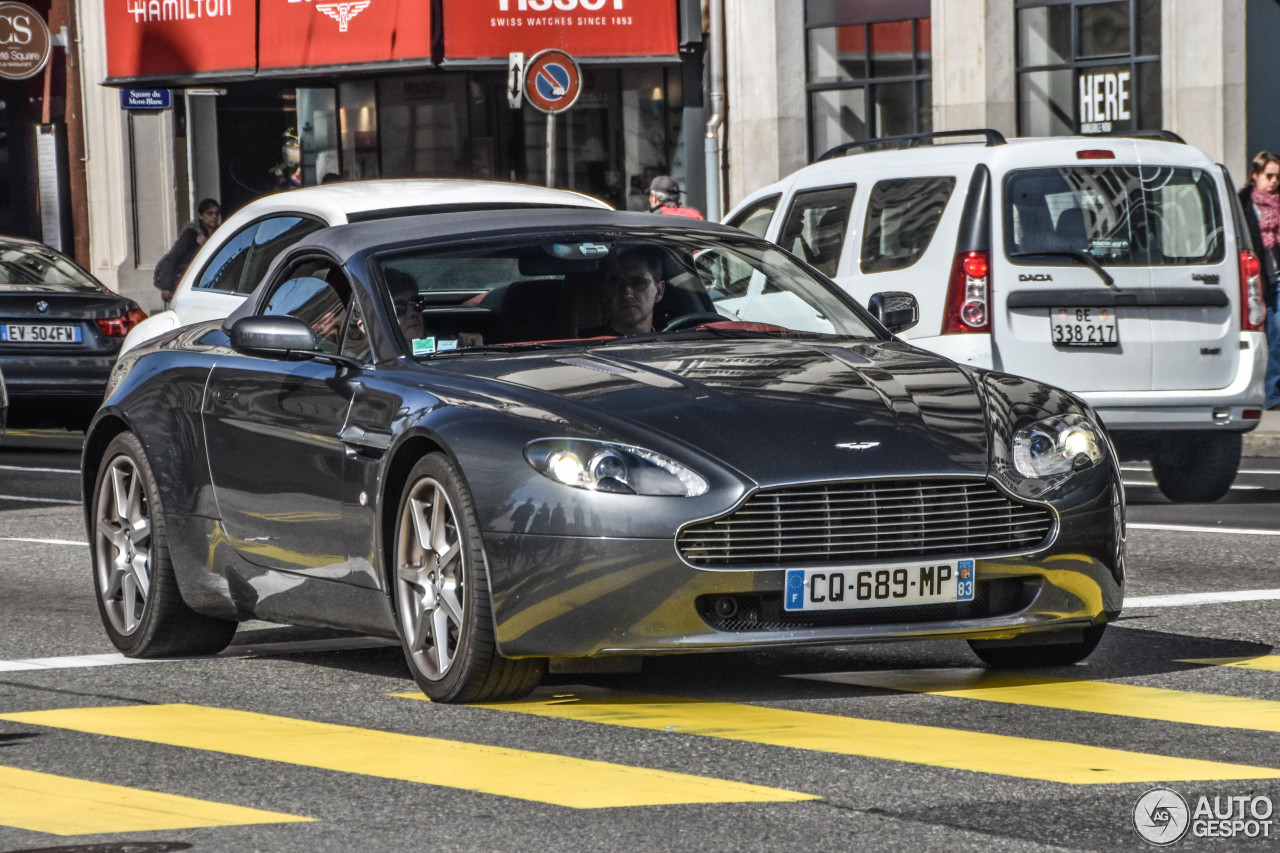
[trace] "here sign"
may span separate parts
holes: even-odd
[[[1081,134],[1112,132],[1114,123],[1131,121],[1132,116],[1131,105],[1132,95],[1130,70],[1092,73],[1082,72],[1079,77],[1078,122]]]

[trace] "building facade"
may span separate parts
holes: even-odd
[[[311,0],[79,0],[92,271],[110,285],[154,306],[151,270],[203,196],[218,198],[228,212],[265,192],[342,177],[459,176],[546,183],[545,116],[528,105],[510,108],[508,54],[559,47],[578,57],[584,88],[576,107],[557,118],[555,185],[591,193],[621,208],[644,209],[647,183],[656,174],[673,174],[688,191],[687,203],[706,210],[706,126],[710,112],[707,36],[710,4],[723,3],[725,98],[719,209],[810,162],[832,146],[855,139],[986,126],[1011,136],[1170,129],[1227,165],[1240,181],[1253,151],[1280,148],[1280,118],[1270,104],[1270,89],[1280,77],[1280,4],[1274,0],[433,0],[336,4]],[[122,88],[170,89],[173,106],[163,109],[125,109]]]

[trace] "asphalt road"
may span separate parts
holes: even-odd
[[[1249,459],[1230,497],[1216,504],[1172,506],[1161,498],[1142,469],[1129,470],[1128,607],[1085,664],[1016,679],[986,676],[963,642],[886,644],[781,653],[660,658],[635,675],[553,675],[529,701],[503,706],[438,706],[420,700],[396,647],[344,633],[247,622],[227,652],[217,657],[123,665],[105,637],[96,612],[78,493],[76,437],[20,434],[0,442],[0,850],[130,851],[507,851],[904,850],[988,851],[1149,849],[1134,829],[1135,803],[1149,790],[1166,785],[1196,807],[1280,808],[1280,575],[1280,459]],[[1252,826],[1263,838],[1184,838],[1171,849],[1222,850],[1275,848],[1280,812]]]

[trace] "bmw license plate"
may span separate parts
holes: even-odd
[[[1100,307],[1052,307],[1050,311],[1052,343],[1056,346],[1079,347],[1108,347],[1119,345],[1117,309]]]
[[[838,610],[963,602],[973,601],[975,589],[975,567],[973,559],[852,569],[787,569],[784,609],[788,611]]]
[[[82,341],[82,331],[78,325],[26,324],[0,324],[0,341],[20,343],[78,343]]]

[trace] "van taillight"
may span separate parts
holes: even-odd
[[[1240,251],[1239,256],[1241,299],[1241,329],[1247,331],[1259,331],[1265,327],[1266,309],[1263,297],[1261,267],[1259,260],[1251,251]]]
[[[989,303],[989,283],[990,273],[988,252],[983,251],[959,252],[955,257],[949,284],[943,320],[942,334],[990,332]]]

